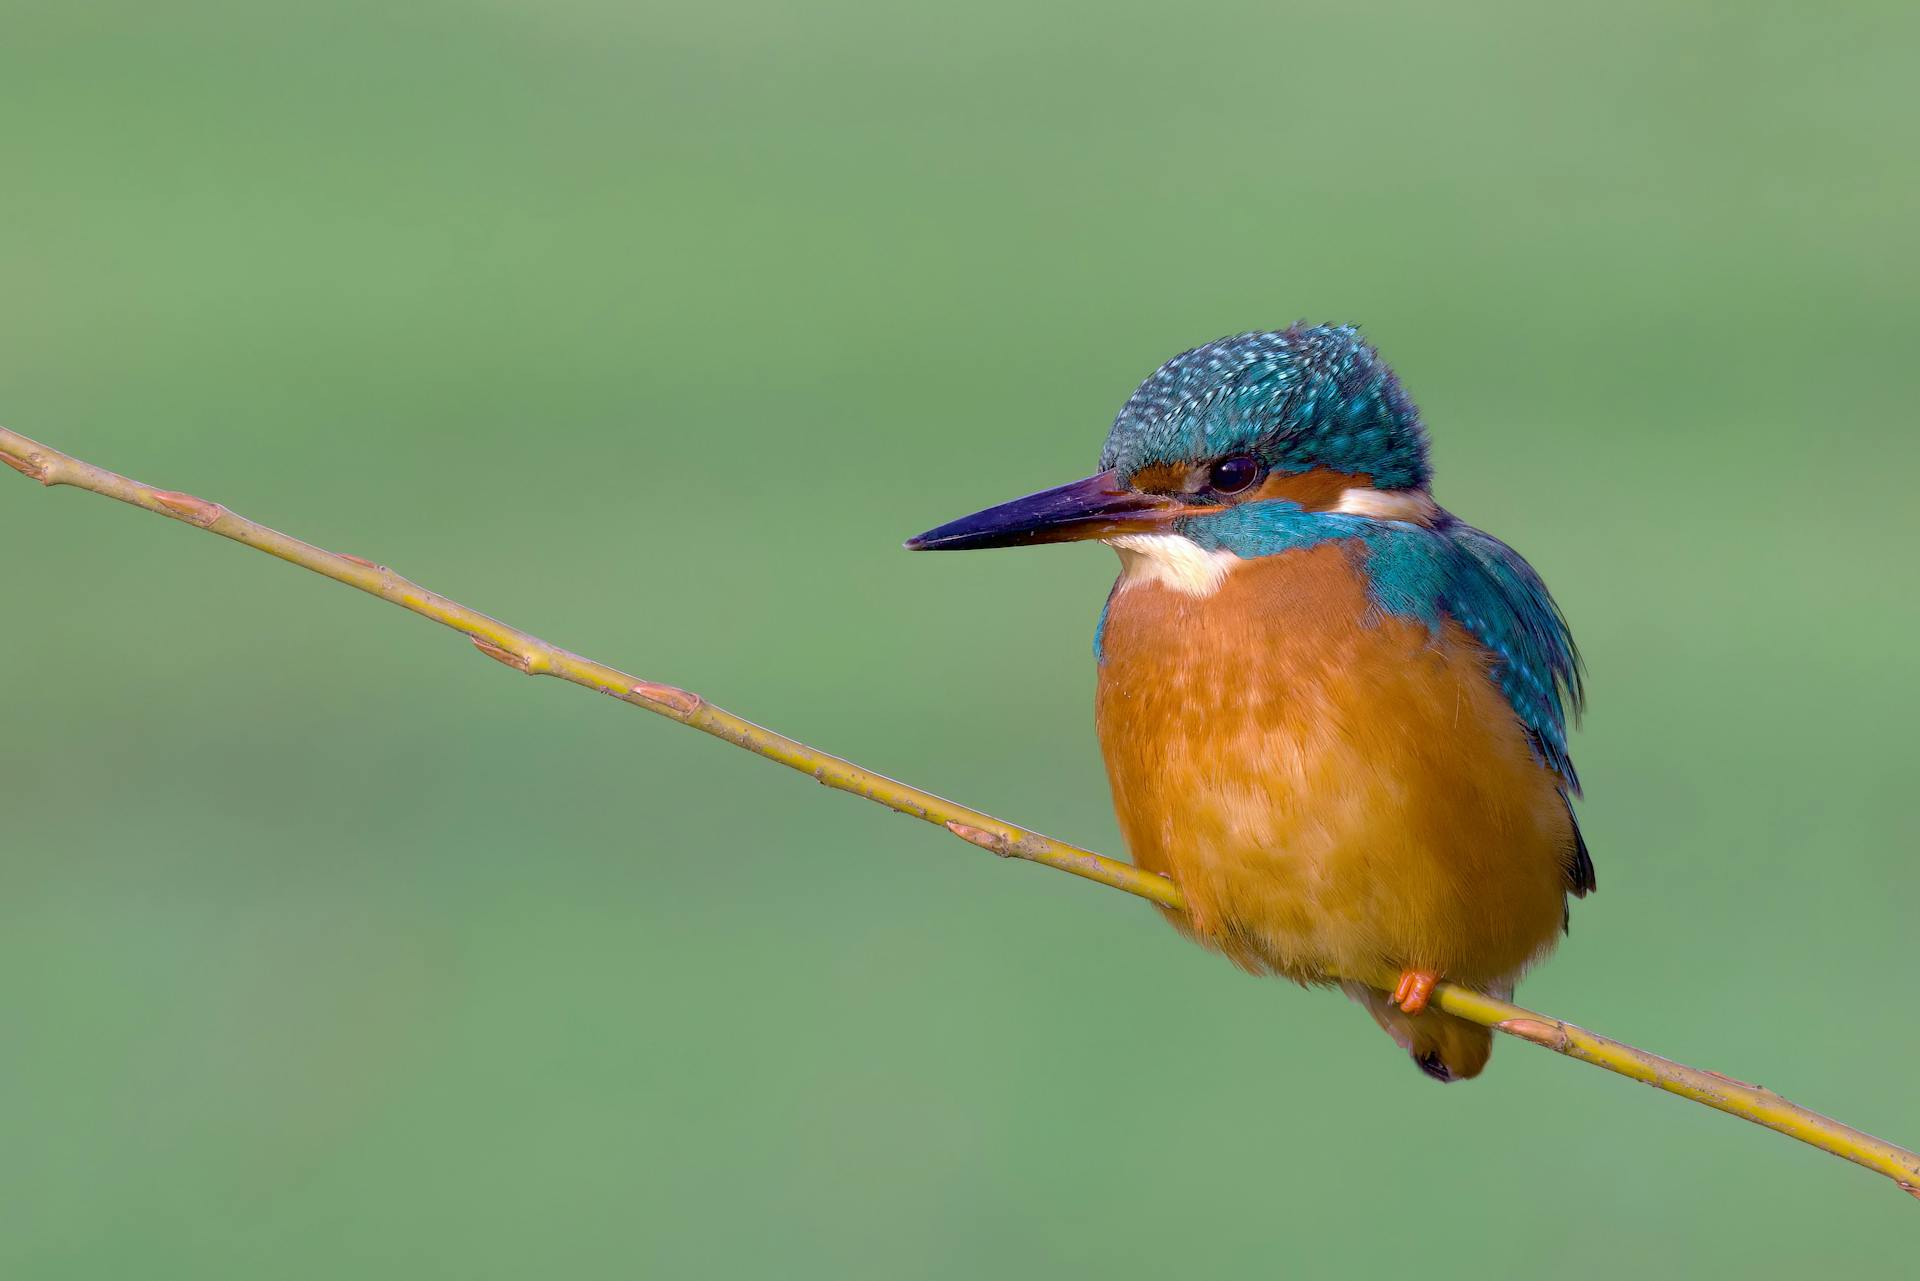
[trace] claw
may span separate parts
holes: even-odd
[[[1438,981],[1438,975],[1432,972],[1415,970],[1403,971],[1392,997],[1393,1002],[1406,1014],[1417,1015],[1425,1010],[1432,992]]]

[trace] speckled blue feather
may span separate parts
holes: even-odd
[[[1235,451],[1252,452],[1272,470],[1295,473],[1317,467],[1370,476],[1374,485],[1388,490],[1424,486],[1430,478],[1425,435],[1418,412],[1389,367],[1351,326],[1295,326],[1284,331],[1248,333],[1218,340],[1169,360],[1133,393],[1115,420],[1101,457],[1101,469],[1116,469],[1123,481],[1147,465],[1197,462]]]

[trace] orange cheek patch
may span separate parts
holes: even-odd
[[[1365,474],[1343,473],[1324,468],[1315,468],[1302,473],[1288,474],[1273,473],[1246,498],[1250,500],[1282,499],[1295,502],[1307,510],[1322,511],[1336,507],[1346,489],[1371,486],[1371,477]]]

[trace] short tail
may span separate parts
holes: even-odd
[[[1431,1007],[1416,1016],[1404,1013],[1384,992],[1356,983],[1342,984],[1348,995],[1365,1007],[1377,1023],[1401,1046],[1424,1073],[1442,1083],[1478,1077],[1490,1058],[1492,1037],[1490,1029],[1447,1014]]]

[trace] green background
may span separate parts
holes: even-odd
[[[1223,333],[1308,319],[1360,321],[1401,372],[1434,429],[1441,501],[1521,547],[1559,593],[1589,659],[1594,709],[1576,744],[1601,890],[1522,999],[1613,1035],[1757,1082],[1889,1137],[1919,1142],[1914,779],[1916,199],[1913,6],[1232,6],[7,3],[0,12],[0,422],[89,459],[369,557],[546,637],[1040,829],[1120,852],[1090,726],[1090,628],[1115,566],[1101,548],[913,558],[900,538],[977,506],[1086,473],[1118,403],[1164,357]],[[1509,1040],[1478,1084],[1435,1087],[1344,1000],[1243,977],[1119,895],[977,851],[603,698],[510,675],[447,632],[234,546],[97,499],[0,479],[0,1271],[15,1277],[1037,1276],[1804,1277],[1896,1268],[1916,1242],[1920,1208],[1884,1181],[1762,1131]]]

